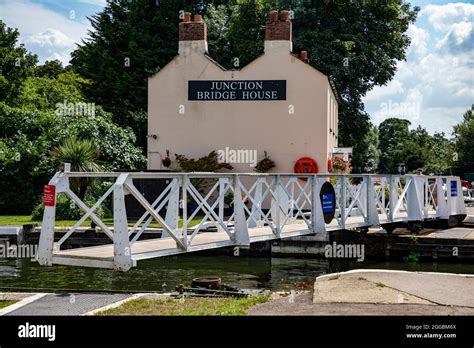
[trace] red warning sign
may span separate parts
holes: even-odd
[[[44,188],[44,193],[43,200],[44,206],[54,206],[55,204],[55,186],[53,185],[45,185]]]

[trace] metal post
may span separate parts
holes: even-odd
[[[233,179],[234,183],[234,217],[235,221],[234,234],[234,242],[239,246],[249,246],[250,244],[249,234],[245,215],[244,206],[241,193],[240,182],[238,175],[234,175]]]
[[[320,195],[321,187],[325,179],[320,178],[315,175],[307,179],[311,181],[311,200],[312,198],[311,207],[311,228],[313,233],[315,233],[317,239],[323,241],[327,241],[329,236],[326,230],[323,210],[321,202]]]
[[[130,246],[128,231],[128,225],[125,202],[125,189],[124,184],[129,178],[129,173],[121,173],[114,185],[113,195],[114,205],[114,232],[113,236],[114,252],[114,269],[122,271],[126,271],[133,267],[134,263],[132,259],[132,254]]]
[[[225,192],[226,184],[226,178],[219,178],[219,191],[218,197],[222,197],[219,199],[218,206],[218,216],[219,220],[223,222],[224,220],[224,203],[225,195],[222,193]],[[217,224],[217,229],[219,232],[224,231],[224,230],[220,224]]]
[[[379,217],[377,211],[377,194],[375,188],[374,180],[372,176],[368,176],[364,178],[367,186],[367,195],[366,200],[367,198],[367,224],[370,226],[376,226],[380,225]],[[381,193],[384,194],[384,192]]]
[[[341,183],[341,201],[340,205],[341,217],[341,228],[344,229],[346,228],[346,179],[345,175],[340,177]]]
[[[178,228],[179,212],[179,189],[180,183],[179,185],[178,179],[173,179],[171,184],[172,186],[169,193],[168,192],[169,198],[166,212],[165,221],[174,230]],[[161,238],[170,237],[169,233],[163,229],[162,233]],[[159,213],[159,211],[156,212]]]
[[[54,248],[54,235],[56,203],[52,206],[45,206],[44,209],[43,219],[41,227],[41,231],[37,255],[37,260],[39,264],[51,266]],[[54,202],[56,202],[57,193],[62,192],[68,188],[68,179],[63,177],[62,172],[57,172],[50,181],[48,185],[53,185],[55,188]]]
[[[278,174],[275,179],[276,187],[276,196],[275,201],[276,199],[275,210],[275,217],[276,231],[278,236],[280,235],[281,231],[281,202],[280,181],[280,177]]]
[[[182,202],[183,200],[182,215],[183,223],[182,230],[182,234],[183,244],[187,246],[188,246],[187,237],[187,221],[188,217],[187,212],[187,193],[188,177],[185,173],[182,179]]]
[[[423,210],[421,202],[423,195],[421,191],[423,186],[422,183],[423,178],[422,177],[410,175],[411,176],[407,176],[407,181],[406,185],[410,185],[407,189],[406,195],[407,207],[407,217],[408,221],[423,221]]]
[[[394,221],[396,217],[396,208],[398,200],[398,182],[399,178],[393,175],[390,176],[389,201],[389,222],[394,222]]]
[[[248,225],[249,228],[258,227],[263,227],[259,225],[262,218],[259,209],[261,209],[262,205],[262,193],[263,181],[267,179],[266,178],[258,177],[255,185],[254,203],[252,204],[251,215]]]

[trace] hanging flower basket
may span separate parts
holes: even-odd
[[[266,151],[264,151],[264,158],[257,163],[255,167],[255,171],[261,173],[265,173],[269,171],[275,167],[276,165],[274,161],[269,158]]]
[[[166,157],[162,159],[162,163],[164,167],[168,168],[171,164],[171,160],[169,154],[169,150],[166,150]]]

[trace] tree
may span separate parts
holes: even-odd
[[[397,173],[398,164],[406,161],[402,151],[404,146],[410,137],[409,126],[411,122],[407,120],[395,118],[388,118],[379,125],[379,142],[380,160],[378,170],[381,173]]]
[[[36,66],[34,70],[34,76],[39,77],[43,77],[54,78],[58,77],[59,74],[63,73],[65,69],[63,67],[61,61],[57,60],[50,60],[52,61],[47,61],[42,65]]]
[[[366,173],[375,173],[377,170],[380,157],[379,142],[379,135],[377,127],[371,125],[368,135],[363,139],[367,141],[367,160],[365,161],[366,165],[363,171]]]
[[[452,175],[453,170],[452,169],[454,164],[453,160],[454,150],[454,144],[451,139],[447,139],[444,133],[439,133],[435,132],[433,136],[431,136],[430,142],[426,145],[429,150],[429,159],[423,168],[423,172],[426,174],[439,175]]]
[[[445,137],[444,133],[437,133],[430,135],[423,127],[419,126],[415,129],[410,131],[408,128],[410,124],[408,120],[393,118],[389,118],[382,122],[379,127],[379,148],[380,154],[379,171],[382,173],[398,173],[398,163],[405,163],[407,173],[417,173],[443,175],[451,173],[453,150],[453,143]]]
[[[100,152],[93,140],[81,140],[74,136],[68,139],[67,139],[59,146],[52,149],[50,153],[54,161],[61,163],[71,163],[71,171],[78,172],[100,172],[102,167],[99,161]],[[87,188],[92,182],[92,178],[71,178],[71,187],[77,194],[80,199],[83,200],[85,196]]]
[[[37,56],[30,53],[25,49],[23,44],[18,44],[19,33],[18,30],[7,27],[5,23],[0,20],[0,102],[7,102],[5,103],[13,104],[18,96],[21,92],[23,84],[27,77],[31,76],[34,65],[37,63]]]
[[[74,138],[94,140],[100,152],[99,161],[103,162],[103,168],[108,171],[141,168],[145,167],[146,159],[142,154],[141,149],[135,146],[135,136],[130,128],[122,128],[113,123],[111,114],[103,111],[100,107],[96,107],[94,116],[75,114],[61,114],[48,110],[43,111],[24,108],[12,107],[0,102],[0,137],[1,141],[0,148],[4,154],[5,160],[0,156],[0,209],[1,213],[24,214],[29,214],[40,197],[43,185],[47,183],[54,173],[57,164],[50,154],[50,150],[62,144],[68,139]]]
[[[33,109],[45,110],[49,109],[53,110],[58,108],[57,104],[85,102],[84,96],[81,91],[81,87],[88,84],[89,82],[77,74],[71,71],[67,71],[59,74],[57,77],[29,77],[25,80],[23,89],[17,99],[19,105]]]
[[[474,105],[464,113],[462,122],[454,127],[453,133],[454,135],[455,149],[458,159],[455,164],[456,173],[461,175],[474,172]]]

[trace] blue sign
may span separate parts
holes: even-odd
[[[452,180],[451,183],[451,197],[457,197],[458,193],[457,185],[457,181],[456,180]]]
[[[336,198],[335,191],[333,185],[329,182],[324,182],[321,188],[320,193],[320,199],[324,218],[324,222],[327,224],[331,222],[335,215],[336,205],[335,196]]]
[[[332,213],[334,210],[335,205],[334,202],[334,194],[330,193],[326,194],[323,194],[322,197],[322,205],[323,213]]]

